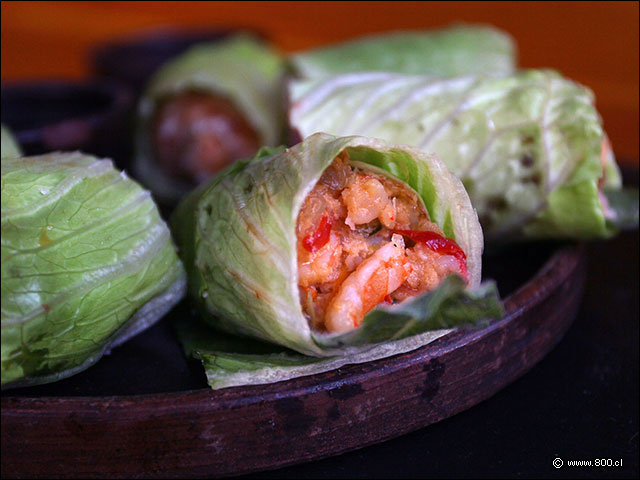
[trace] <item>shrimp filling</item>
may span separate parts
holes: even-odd
[[[348,154],[345,150],[332,162],[305,200],[297,220],[297,251],[300,299],[304,313],[313,328],[319,331],[344,332],[358,327],[367,313],[382,302],[390,303],[399,302],[433,289],[449,274],[457,273],[468,281],[465,254],[453,240],[447,239],[438,225],[430,221],[427,211],[418,195],[407,186],[384,175],[360,169],[350,164]]]

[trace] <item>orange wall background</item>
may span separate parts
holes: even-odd
[[[553,68],[590,88],[596,93],[597,105],[620,162],[638,165],[638,41],[638,2],[272,2],[2,2],[1,6],[1,65],[3,82],[39,78],[83,78],[90,75],[88,56],[91,48],[101,43],[142,30],[169,25],[199,27],[249,27],[261,30],[286,53],[367,33],[391,30],[430,28],[461,21],[492,24],[510,33],[518,43],[520,66]]]

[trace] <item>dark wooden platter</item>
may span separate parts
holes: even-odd
[[[2,123],[10,128],[26,155],[37,155],[59,150],[64,151],[82,150],[98,156],[111,158],[122,168],[126,167],[126,160],[131,157],[130,118],[133,107],[133,94],[129,87],[119,82],[106,79],[97,79],[88,81],[50,80],[37,80],[25,82],[5,83],[2,87]]]
[[[254,30],[226,29],[213,29],[185,30],[169,27],[161,27],[138,33],[129,37],[125,37],[99,45],[93,49],[90,60],[94,73],[99,76],[116,79],[132,88],[135,93],[139,94],[149,82],[149,78],[159,67],[172,58],[182,53],[192,46],[202,43],[207,43],[219,41],[235,33],[243,32],[252,34],[266,39],[265,35]]]
[[[203,477],[236,475],[314,460],[377,443],[438,422],[485,400],[529,370],[559,342],[570,325],[581,302],[586,268],[586,258],[584,245],[521,245],[485,258],[485,276],[496,279],[505,299],[506,316],[485,328],[456,331],[418,350],[367,364],[346,366],[331,372],[263,386],[239,387],[215,391],[206,388],[200,366],[183,360],[167,326],[161,324],[123,346],[88,371],[54,384],[2,393],[2,476],[8,478]],[[170,315],[186,314],[179,309]]]

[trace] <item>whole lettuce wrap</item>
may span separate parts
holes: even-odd
[[[1,126],[1,158],[10,157],[18,157],[22,155],[22,152],[20,146],[11,132],[3,123]]]
[[[349,363],[372,360],[416,348],[446,333],[454,326],[477,324],[502,315],[502,309],[494,283],[480,284],[481,256],[483,245],[482,231],[462,185],[437,159],[412,148],[393,145],[382,141],[359,137],[338,138],[317,133],[294,147],[262,150],[254,159],[238,162],[203,185],[181,202],[172,217],[171,224],[189,279],[189,293],[205,322],[228,333],[193,333],[198,327],[179,322],[185,349],[203,360],[212,387],[273,381],[325,370]],[[345,150],[363,168],[377,169],[408,185],[420,195],[430,216],[466,253],[469,276],[469,289],[460,277],[451,274],[435,290],[398,304],[376,308],[367,314],[361,327],[346,333],[332,334],[312,330],[302,311],[298,288],[298,269],[296,247],[296,221],[304,200],[335,157]],[[247,343],[226,334],[251,337],[261,342]],[[263,341],[288,349],[264,346]]]
[[[508,34],[492,27],[477,25],[458,25],[451,27],[428,31],[415,31],[393,32],[365,36],[337,44],[295,53],[289,58],[294,74],[301,78],[314,79],[352,72],[379,71],[413,74],[427,74],[439,76],[453,76],[477,73],[510,73],[516,68],[516,45]]]
[[[154,323],[184,296],[186,278],[168,230],[148,192],[113,167],[111,162],[75,152],[16,158],[3,158],[1,175],[2,223],[1,265],[2,273],[2,388],[52,382],[70,376],[91,366],[106,352]]]
[[[261,145],[280,145],[284,129],[283,90],[284,61],[276,51],[262,41],[247,34],[238,34],[214,43],[197,45],[166,64],[156,72],[139,102],[136,128],[134,173],[148,186],[160,201],[170,204],[174,203],[193,187],[192,183],[167,174],[159,166],[151,144],[151,123],[162,101],[185,92],[196,92],[208,94],[228,100],[252,127],[258,135]]]
[[[592,92],[552,71],[523,71],[513,75],[476,75],[448,78],[375,72],[355,73],[319,80],[293,82],[289,88],[290,105],[289,118],[291,127],[303,137],[319,132],[341,135],[365,135],[412,146],[438,155],[452,172],[462,180],[477,211],[487,239],[492,242],[526,238],[599,238],[612,236],[620,227],[637,224],[637,191],[622,191],[620,174],[604,133]]]

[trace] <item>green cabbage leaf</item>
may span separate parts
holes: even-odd
[[[72,375],[89,367],[108,351],[154,323],[184,296],[186,277],[167,228],[148,192],[113,167],[113,163],[76,152],[17,158],[3,158],[1,178],[2,220],[1,267],[2,359],[1,368],[3,388],[52,382]]]
[[[1,158],[10,157],[18,157],[22,155],[22,152],[20,146],[11,132],[3,123],[1,126]]]
[[[440,76],[453,76],[477,73],[511,73],[516,67],[516,49],[515,44],[509,35],[492,27],[477,25],[459,25],[437,30],[396,32],[371,35],[341,43],[296,53],[289,58],[294,72],[299,78],[314,79],[352,72],[379,71],[413,74],[426,74]]]
[[[226,377],[230,372],[210,370],[224,358],[237,359],[234,383],[263,383],[266,378],[288,378],[348,363],[371,360],[416,348],[448,331],[451,327],[485,324],[488,319],[502,317],[503,311],[494,283],[480,284],[483,237],[477,218],[461,183],[451,175],[440,161],[417,150],[363,137],[338,138],[318,133],[292,148],[265,149],[252,160],[237,162],[184,199],[172,216],[171,223],[189,279],[189,293],[204,321],[220,330],[284,347],[290,351],[285,361],[292,369],[282,372],[276,360],[275,371],[268,365],[273,359],[253,353],[226,348],[223,333],[220,341],[194,347],[191,340],[185,341],[186,350],[204,361],[212,385],[228,385],[218,376]],[[342,334],[330,334],[313,331],[303,313],[299,298],[295,226],[303,201],[336,156],[345,150],[359,167],[375,169],[407,184],[421,196],[432,220],[439,224],[447,236],[455,240],[467,254],[470,288],[457,276],[451,276],[436,289],[407,302],[376,308],[367,315],[360,329]],[[245,362],[268,362],[259,375]],[[320,363],[307,357],[325,358]],[[199,335],[182,335],[191,339]]]
[[[362,135],[413,146],[425,152],[437,154],[452,172],[462,180],[480,219],[487,241],[492,243],[531,238],[607,238],[623,226],[623,219],[637,218],[637,202],[606,202],[606,196],[621,189],[621,177],[612,152],[601,153],[606,139],[591,91],[551,71],[531,71],[508,75],[473,75],[450,78],[377,72],[353,73],[323,79],[292,82],[289,88],[289,123],[303,138],[316,132],[324,132],[334,135]]]
[[[472,321],[477,326],[486,325],[488,317],[499,318],[504,314],[494,283],[488,282],[482,284],[471,294],[465,290],[462,280],[456,276],[450,276],[443,281],[439,288],[408,304],[398,305],[393,312],[381,308],[371,313],[360,328],[343,336],[335,336],[333,346],[360,345],[360,349],[350,348],[349,353],[324,357],[309,356],[275,344],[229,334],[212,328],[196,319],[185,316],[176,317],[174,324],[186,355],[198,359],[202,362],[209,386],[214,389],[236,386],[271,383],[331,371],[348,364],[364,363],[414,350],[452,332],[456,326],[468,327]]]

